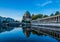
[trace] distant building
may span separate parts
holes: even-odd
[[[10,18],[2,17],[0,17],[0,23],[6,22],[4,23],[9,22],[14,22],[14,19]]]
[[[30,22],[31,24],[31,14],[27,11],[26,11],[23,17],[22,22],[22,26],[29,27],[31,26]]]
[[[26,11],[23,17],[23,20],[26,22],[31,21],[31,16],[29,12],[27,11]]]
[[[14,22],[14,19],[10,18],[6,18],[6,21],[9,22]]]

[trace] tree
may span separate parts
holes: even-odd
[[[48,17],[48,15],[44,15],[43,18]]]
[[[38,14],[37,16],[38,18],[42,18],[44,16],[42,14]]]
[[[31,15],[34,16],[34,14]]]
[[[32,20],[34,20],[38,18],[42,18],[44,16],[42,14],[38,14],[36,15],[32,14]]]
[[[53,12],[50,16],[54,16]]]
[[[37,18],[37,16],[35,14],[33,17],[32,15],[32,20],[38,19]]]
[[[55,14],[56,15],[60,14],[59,10],[58,12],[57,10]]]

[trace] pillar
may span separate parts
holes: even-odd
[[[58,17],[58,23],[59,21],[59,15]]]
[[[58,22],[58,15],[56,18],[56,22]]]

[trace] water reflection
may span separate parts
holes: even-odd
[[[13,27],[0,27],[0,33],[3,32],[8,31],[10,31],[15,28]]]
[[[34,35],[36,35],[40,36],[45,35],[43,33],[39,33],[33,30],[31,30],[31,28],[22,27],[23,32],[26,37],[28,37],[32,34],[31,33]]]
[[[3,42],[7,41],[10,42],[8,41],[14,42],[12,41],[17,42],[59,42],[57,40],[49,36],[42,34],[44,33],[38,32],[37,32],[31,29],[31,25],[30,27],[20,27],[22,28],[18,27],[20,28],[15,27],[17,28],[13,27],[3,27],[5,28],[1,27],[0,28],[0,33],[3,32],[3,34],[0,34],[0,41],[4,41]],[[6,31],[12,31],[8,33],[6,33],[8,32],[4,33]]]
[[[24,41],[32,42],[30,41],[37,42],[37,41],[40,42],[59,42],[57,40],[53,38],[48,35],[46,35],[40,32],[37,32],[33,30],[30,28],[26,27],[22,27],[22,28],[24,35],[24,36],[28,39]]]
[[[26,37],[29,37],[31,33],[31,29],[30,28],[22,27],[23,32]]]
[[[39,36],[45,35],[43,33],[39,33],[33,30],[31,32],[33,33],[31,34],[35,34]]]

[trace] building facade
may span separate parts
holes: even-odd
[[[60,14],[58,15],[52,16],[44,18],[39,18],[35,20],[30,21],[33,23],[60,23]]]
[[[23,22],[26,22],[24,23],[29,22],[31,21],[31,16],[29,12],[27,11],[26,11],[23,17]]]

